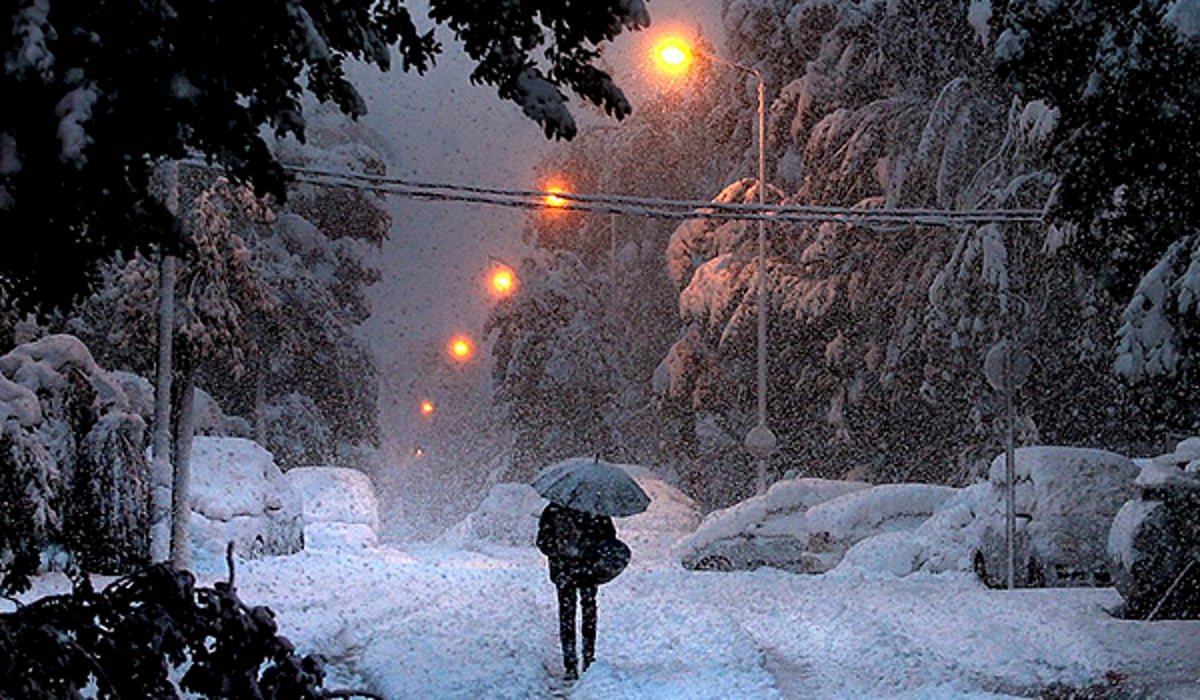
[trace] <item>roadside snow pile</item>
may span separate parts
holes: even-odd
[[[305,548],[311,550],[369,549],[378,545],[377,536],[379,525],[379,508],[373,485],[368,475],[358,470],[340,467],[317,466],[293,468],[284,474],[284,479],[300,497],[303,505],[303,527]]]
[[[644,467],[636,465],[622,464],[625,468],[652,500],[645,512],[630,517],[614,519],[618,536],[630,546],[632,553],[632,566],[651,564],[669,559],[673,561],[678,560],[672,554],[680,540],[694,532],[701,521],[699,506],[694,500]]]
[[[302,548],[302,507],[300,495],[291,488],[276,465],[270,452],[253,441],[241,438],[222,438],[198,436],[193,441],[191,461],[192,516],[190,522],[190,539],[194,555],[200,564],[204,558],[223,558],[226,543],[232,541],[238,554],[247,558],[296,552]]]
[[[461,544],[473,541],[516,547],[534,546],[540,513],[547,503],[530,485],[517,483],[501,483],[493,486],[477,508],[443,534],[439,541],[446,544]]]
[[[619,538],[626,542],[633,551],[633,563],[648,563],[664,559],[680,538],[694,531],[699,521],[699,508],[693,500],[655,475],[647,468],[637,465],[622,464],[618,466],[626,470],[652,499],[646,512],[634,516],[614,519]],[[531,547],[535,545],[539,517],[548,502],[529,485],[521,483],[501,483],[493,486],[478,507],[465,518],[445,532],[438,541],[443,544],[483,543],[519,547]]]

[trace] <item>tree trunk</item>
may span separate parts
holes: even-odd
[[[266,381],[268,368],[267,353],[260,348],[258,352],[258,366],[255,378],[255,391],[253,412],[254,422],[254,438],[257,443],[265,447],[267,443],[266,414]]]
[[[171,438],[171,409],[172,344],[175,321],[175,293],[176,268],[174,256],[163,253],[160,260],[160,280],[158,318],[158,352],[155,389],[155,405],[150,486],[150,557],[153,562],[166,561],[170,554],[170,516],[172,495]],[[159,165],[155,184],[166,207],[173,214],[177,214],[179,197],[178,164],[173,161]]]
[[[175,464],[172,497],[171,562],[176,568],[187,569],[191,567],[191,551],[189,538],[190,500],[190,456],[195,425],[194,395],[195,363],[188,353],[182,352],[179,361],[177,403],[175,410],[177,421],[175,426],[174,447]]]

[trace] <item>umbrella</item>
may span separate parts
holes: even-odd
[[[577,457],[558,462],[544,469],[534,481],[532,485],[541,496],[559,505],[595,514],[619,517],[629,516],[645,511],[650,501],[649,496],[624,469],[617,465],[594,458]]]

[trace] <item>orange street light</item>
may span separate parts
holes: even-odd
[[[420,411],[422,415],[429,416],[433,414],[435,410],[434,404],[428,400],[424,400],[420,405]]]
[[[560,187],[552,186],[547,188],[547,194],[544,199],[544,203],[548,206],[557,208],[566,206],[568,203],[568,199],[558,195],[565,194],[565,190]]]
[[[451,357],[458,361],[463,362],[469,359],[473,353],[473,347],[470,341],[464,336],[455,336],[450,341],[448,347],[448,351]]]
[[[513,292],[516,284],[516,279],[513,271],[505,266],[494,269],[491,278],[491,287],[494,292],[501,296],[506,296]]]
[[[690,46],[683,40],[673,37],[667,37],[658,42],[653,51],[653,57],[660,70],[672,75],[679,75],[686,72],[693,56]]]

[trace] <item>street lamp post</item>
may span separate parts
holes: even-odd
[[[661,41],[656,49],[657,60],[670,70],[681,71],[693,53],[707,60],[753,75],[757,82],[757,119],[758,201],[760,209],[757,221],[758,228],[757,323],[757,425],[745,436],[744,447],[758,461],[756,491],[760,494],[765,493],[769,457],[777,448],[777,438],[767,424],[767,329],[766,242],[765,223],[761,210],[765,205],[765,82],[761,72],[756,68],[727,60],[710,53],[694,51],[682,41],[675,39]]]

